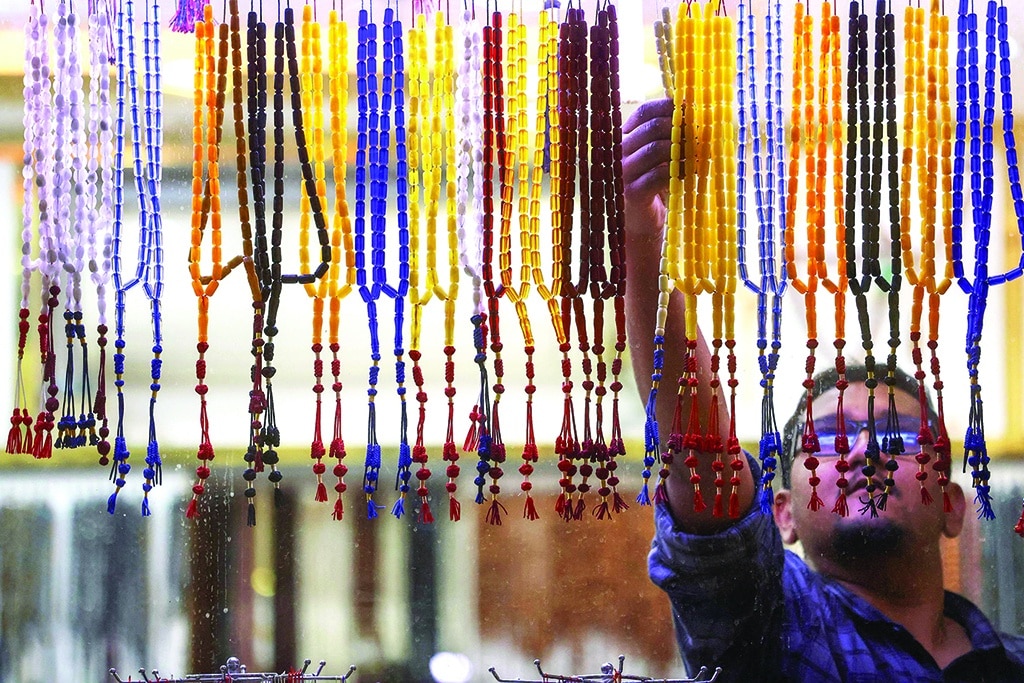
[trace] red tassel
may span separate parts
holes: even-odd
[[[343,500],[340,495],[335,502],[333,513],[332,516],[334,520],[339,521],[343,520],[344,509]]]
[[[953,512],[953,508],[951,500],[948,491],[943,491],[943,508],[945,513],[949,513]]]
[[[554,508],[556,513],[559,517],[563,517],[566,504],[566,495],[564,491],[559,495],[556,501],[555,508]]]
[[[594,510],[592,514],[600,520],[607,519],[611,519],[611,514],[609,510],[609,505],[607,500],[603,500]]]
[[[718,489],[715,495],[713,505],[713,517],[722,517],[724,513],[723,506],[723,498],[722,491]]]
[[[922,486],[920,490],[921,492],[921,500],[922,504],[927,505],[931,504],[933,502],[933,498],[926,487]]]
[[[824,503],[817,493],[816,489],[812,489],[812,495],[810,500],[808,503],[807,508],[814,512],[820,510],[824,505]]]
[[[735,519],[739,517],[739,499],[738,492],[734,491],[730,494],[728,514],[731,519]]]
[[[528,493],[527,496],[524,508],[524,518],[531,521],[539,519],[539,515],[536,508],[533,498]]]
[[[707,507],[705,503],[701,492],[699,488],[695,488],[694,499],[694,512],[703,512]]]
[[[471,424],[463,445],[463,451],[468,452],[476,451],[479,444],[477,429],[477,421],[480,417],[478,411],[480,406],[474,406],[474,407],[470,414]]]
[[[419,518],[419,522],[425,524],[430,524],[435,521],[428,502],[425,498],[423,498]]]
[[[630,508],[629,506],[617,491],[613,495],[613,509],[615,513],[620,513]]]
[[[849,510],[847,498],[845,491],[841,491],[832,510],[832,512],[844,518],[849,515]]]
[[[450,521],[456,522],[461,520],[461,506],[457,499],[452,495],[449,500],[449,515]]]
[[[185,515],[187,519],[194,519],[198,517],[197,501],[197,497],[193,497],[189,503],[187,507]]]
[[[20,414],[19,416],[16,408],[14,415],[11,419],[12,426],[8,434],[6,449],[7,454],[20,454],[24,452],[22,442],[21,421]]]
[[[507,510],[496,498],[492,500],[485,517],[485,521],[492,526],[502,526],[502,513],[507,514]]]
[[[28,414],[27,410],[23,411],[23,416],[22,420],[25,427],[22,444],[22,454],[30,454],[34,452],[33,432],[31,427],[32,423],[32,419]]]
[[[667,502],[667,492],[665,486],[664,479],[657,484],[655,488],[654,499],[654,504],[657,505]]]
[[[257,448],[255,455],[255,459],[253,467],[254,471],[261,474],[264,470],[264,465],[262,457],[262,450]]]
[[[52,444],[53,442],[51,433],[47,432],[44,439],[41,444],[35,457],[39,459],[50,459],[52,456]]]
[[[328,502],[328,496],[326,487],[322,480],[318,484],[314,498],[315,502]]]
[[[1024,510],[1022,510],[1022,514],[1014,528],[1015,533],[1016,533],[1022,537],[1024,537]]]

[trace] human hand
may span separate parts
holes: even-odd
[[[668,192],[672,129],[673,103],[670,98],[644,102],[632,114],[623,125],[623,166],[624,194],[628,219],[626,228],[635,236],[660,237],[666,210],[664,199]]]

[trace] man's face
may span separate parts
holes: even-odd
[[[795,538],[787,537],[788,524],[779,523],[786,541],[802,540],[807,558],[812,562],[819,557],[854,560],[884,552],[913,550],[923,543],[935,543],[942,533],[954,535],[948,527],[950,520],[944,511],[942,497],[934,468],[935,452],[928,448],[931,459],[926,466],[927,477],[925,484],[933,500],[928,506],[921,502],[920,482],[915,478],[920,468],[914,458],[919,449],[915,446],[896,459],[900,466],[893,475],[895,485],[890,492],[885,509],[874,518],[859,512],[867,499],[867,481],[861,471],[866,462],[867,431],[849,434],[850,444],[847,496],[849,514],[845,518],[831,511],[841,490],[836,484],[841,475],[835,468],[839,456],[819,456],[817,475],[821,481],[816,489],[825,506],[815,512],[807,508],[812,494],[808,479],[811,473],[803,466],[807,456],[798,453],[793,463],[789,509]],[[868,389],[862,384],[851,384],[844,394],[844,415],[848,421],[864,424],[868,417]],[[916,396],[897,390],[895,396],[901,431],[916,433],[919,428],[919,404]],[[815,422],[833,423],[839,391],[833,388],[815,400],[813,407]],[[887,415],[887,387],[881,384],[875,393],[875,422],[884,426]],[[882,481],[886,475],[884,464],[891,457],[883,452],[874,478],[878,488],[876,496],[882,491]],[[880,443],[885,431],[879,428],[877,438]],[[831,450],[832,443],[822,443]]]

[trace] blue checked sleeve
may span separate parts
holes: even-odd
[[[678,644],[689,674],[695,675],[700,666],[724,667],[719,681],[771,681],[780,678],[781,635],[784,611],[782,576],[784,553],[781,538],[772,518],[761,514],[756,506],[743,518],[724,532],[710,536],[692,535],[678,531],[669,508],[663,503],[655,507],[656,532],[648,560],[650,578],[670,597]]]

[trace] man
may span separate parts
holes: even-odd
[[[1024,638],[998,634],[980,611],[966,599],[944,591],[939,540],[960,534],[967,504],[959,484],[948,485],[953,512],[944,512],[934,471],[925,482],[936,503],[921,504],[916,463],[906,457],[895,475],[896,483],[885,510],[876,518],[857,514],[865,483],[860,471],[866,446],[867,397],[863,369],[850,368],[844,403],[850,443],[850,515],[844,518],[830,512],[838,476],[830,449],[838,393],[833,379],[817,382],[813,410],[822,432],[818,490],[828,506],[814,513],[807,508],[811,493],[803,466],[789,476],[798,441],[792,428],[782,464],[784,486],[776,492],[773,518],[762,514],[753,503],[759,470],[753,458],[741,472],[739,520],[693,512],[693,487],[679,464],[667,481],[668,501],[655,509],[656,533],[649,559],[650,577],[670,596],[680,649],[691,673],[702,665],[723,667],[721,681],[1024,681]],[[623,142],[629,276],[627,311],[634,370],[642,397],[649,391],[658,290],[657,274],[668,183],[672,102],[664,100],[642,104],[625,124]],[[663,386],[671,387],[680,370],[683,332],[682,297],[674,296],[670,307]],[[901,373],[895,400],[908,441],[916,438],[918,407],[915,380]],[[701,414],[705,416],[711,399],[708,347],[701,338],[697,351]],[[705,500],[713,495],[711,457],[704,454],[701,471]],[[672,392],[658,404],[660,426],[668,425],[675,400]],[[803,544],[806,562],[782,547],[798,540]],[[791,423],[798,428],[804,417],[800,408]],[[876,417],[885,427],[884,400]]]

